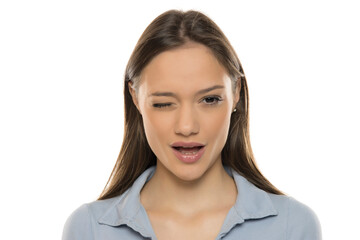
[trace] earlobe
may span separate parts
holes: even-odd
[[[138,110],[140,114],[141,114],[141,113],[138,103],[137,95],[135,91],[132,86],[132,84],[133,84],[131,80],[130,82],[129,80],[128,85],[129,92],[132,98],[134,104]]]

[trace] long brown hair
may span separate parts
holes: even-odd
[[[234,91],[237,81],[241,81],[240,99],[236,106],[237,111],[232,113],[229,132],[225,145],[221,153],[223,164],[231,167],[253,184],[269,193],[283,194],[262,175],[256,164],[250,143],[249,130],[249,100],[247,84],[243,68],[235,52],[227,38],[216,24],[208,17],[200,12],[191,10],[185,12],[177,10],[169,10],[153,20],[143,33],[138,41],[126,67],[124,86],[125,120],[123,143],[117,160],[109,179],[99,199],[106,199],[117,196],[125,192],[144,171],[151,166],[156,164],[156,157],[147,142],[145,134],[141,115],[133,102],[129,89],[128,82],[132,81],[132,87],[137,90],[141,73],[144,68],[154,57],[162,52],[181,46],[190,41],[200,43],[208,47],[217,59],[226,69],[232,81]]]

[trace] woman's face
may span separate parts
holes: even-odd
[[[239,98],[238,94],[239,86],[236,90],[237,94],[233,94],[231,81],[225,69],[217,60],[208,48],[201,44],[191,42],[179,48],[163,52],[155,57],[142,72],[137,95],[129,86],[134,102],[142,116],[146,136],[151,149],[157,157],[157,165],[183,180],[189,181],[198,179],[213,166],[222,166],[215,162],[221,163],[221,153],[227,138],[232,112]],[[190,147],[196,143],[204,146],[191,149],[187,148],[178,148],[185,143],[190,143]],[[176,149],[173,144],[177,145]]]

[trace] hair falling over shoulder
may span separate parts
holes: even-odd
[[[190,40],[207,46],[218,60],[226,69],[235,88],[237,81],[241,81],[240,99],[236,107],[237,111],[231,115],[230,129],[225,145],[221,153],[223,164],[232,168],[260,189],[273,194],[283,194],[264,177],[256,165],[250,142],[249,129],[249,100],[247,83],[243,69],[235,51],[226,37],[217,25],[208,17],[200,12],[191,10],[186,12],[178,10],[168,10],[153,20],[143,33],[137,43],[128,62],[125,73],[124,86],[125,122],[123,143],[117,161],[106,185],[98,200],[111,198],[121,194],[131,187],[135,180],[149,167],[156,164],[156,157],[147,142],[141,115],[133,102],[129,90],[128,84],[130,80],[135,91],[138,87],[140,74],[145,67],[154,57],[160,53],[183,45]]]

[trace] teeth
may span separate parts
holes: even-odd
[[[184,146],[180,147],[176,147],[174,148],[182,154],[187,155],[193,155],[199,152],[199,151],[202,147],[203,146],[199,146],[187,147]]]
[[[182,150],[178,151],[185,155],[192,155],[197,153],[198,151],[191,152],[187,151],[180,151]]]

